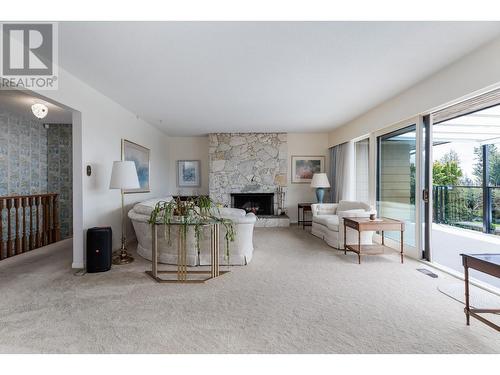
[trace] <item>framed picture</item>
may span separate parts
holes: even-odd
[[[291,177],[292,175],[291,183],[310,183],[314,173],[323,173],[325,169],[325,156],[291,156]]]
[[[124,190],[124,193],[150,193],[150,150],[147,148],[135,143],[125,139],[122,139],[122,161],[134,161],[137,171],[140,187],[139,189],[132,189]]]
[[[199,187],[201,183],[200,172],[200,160],[177,160],[177,167],[178,171],[177,176],[177,187]]]

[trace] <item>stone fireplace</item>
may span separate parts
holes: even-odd
[[[210,197],[228,207],[233,205],[234,200],[233,195],[238,194],[254,195],[258,194],[272,196],[272,211],[269,215],[276,214],[278,201],[276,194],[279,180],[287,180],[288,159],[287,150],[287,133],[211,133],[209,137],[209,191]]]

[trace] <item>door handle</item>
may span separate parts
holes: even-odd
[[[428,203],[429,201],[429,191],[428,189],[424,189],[423,191],[422,198],[425,203]]]

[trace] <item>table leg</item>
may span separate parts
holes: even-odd
[[[361,258],[360,254],[361,250],[361,232],[362,231],[358,230],[358,264],[361,264]]]
[[[464,266],[465,286],[465,305],[466,323],[468,325],[470,325],[470,314],[469,295],[469,277],[468,266],[466,265]]]
[[[345,256],[347,252],[346,245],[346,226],[344,222],[344,252]]]
[[[404,246],[403,231],[401,231],[401,240],[400,249],[401,263],[403,264],[404,261],[402,260],[404,259],[403,256]]]
[[[211,277],[214,278],[220,276],[219,259],[220,254],[219,247],[219,224],[213,224],[211,228]]]
[[[298,207],[297,210],[297,215],[298,225],[300,228],[300,222],[301,224],[300,217],[300,207]]]
[[[178,281],[183,281],[186,279],[185,274],[185,252],[186,248],[184,240],[184,230],[188,231],[187,230],[187,228],[182,228],[184,227],[180,225],[178,229],[179,231],[178,236],[177,247],[178,251],[177,256],[178,254],[177,265],[177,277]]]
[[[215,232],[216,236],[215,247],[215,258],[216,262],[215,273],[216,277],[220,276],[220,264],[219,266],[220,258],[220,250],[219,246],[220,242],[219,238],[220,232],[220,226],[219,224],[215,224]]]
[[[183,263],[183,280],[185,281],[187,278],[187,248],[186,239],[187,235],[188,227],[185,227],[184,230],[184,235],[182,238],[182,243]]]
[[[152,274],[154,278],[158,277],[158,267],[157,260],[158,262],[157,249],[157,227],[154,223],[152,226]]]
[[[381,231],[382,241],[382,245],[384,245],[384,231]]]

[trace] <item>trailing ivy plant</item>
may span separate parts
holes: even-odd
[[[200,242],[202,234],[202,226],[212,221],[222,224],[226,228],[225,239],[225,257],[229,262],[229,243],[235,240],[235,232],[233,222],[229,219],[222,218],[220,215],[219,205],[207,196],[201,196],[185,201],[181,201],[179,197],[171,201],[159,201],[155,206],[150,216],[149,224],[164,224],[165,228],[165,237],[171,246],[171,226],[173,221],[179,225],[179,235],[183,238],[185,244],[189,225],[194,226],[194,231],[197,251],[200,252]]]

